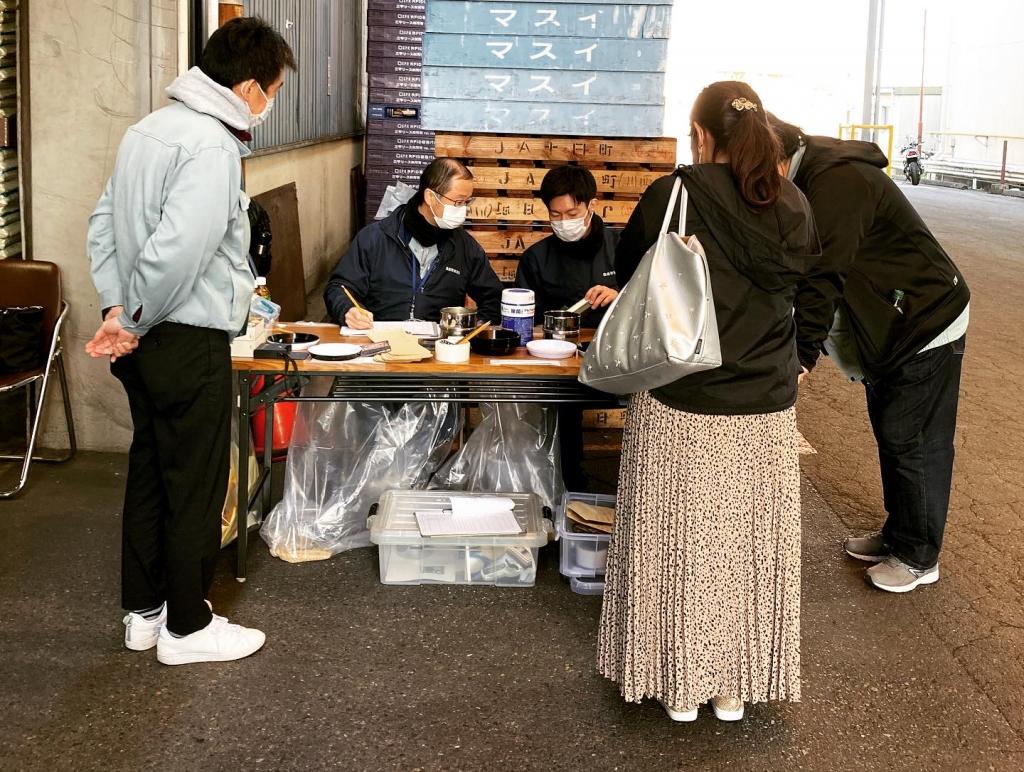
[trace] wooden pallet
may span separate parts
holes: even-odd
[[[550,169],[570,163],[585,166],[594,173],[598,186],[598,213],[611,225],[620,227],[626,223],[641,195],[652,182],[675,168],[676,139],[640,139],[453,133],[438,133],[435,139],[436,155],[457,158],[467,164],[474,174],[476,199],[469,213],[469,223],[466,228],[478,241],[492,260],[492,265],[503,282],[514,282],[519,256],[533,244],[549,235],[546,207],[538,197],[541,182]]]

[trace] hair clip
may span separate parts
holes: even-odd
[[[740,111],[751,110],[758,111],[758,106],[753,102],[743,97],[734,99],[731,103],[731,105],[735,110]]]

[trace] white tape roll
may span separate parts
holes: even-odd
[[[468,363],[470,355],[470,346],[468,343],[462,344],[457,344],[451,343],[445,340],[439,340],[435,343],[434,354],[436,361],[444,363],[457,364]]]

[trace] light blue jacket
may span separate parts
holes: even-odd
[[[241,159],[251,152],[223,124],[248,129],[250,113],[242,100],[195,68],[173,82],[166,92],[177,101],[147,116],[128,130],[118,150],[114,171],[89,222],[88,249],[93,281],[104,308],[121,305],[125,310],[120,320],[126,330],[140,336],[163,321],[224,330],[233,337],[244,325],[256,282],[248,262],[249,239],[248,198],[242,190]]]

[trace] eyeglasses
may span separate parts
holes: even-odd
[[[450,198],[431,189],[431,190],[436,196],[449,202],[455,206],[471,206],[475,200],[475,197],[471,197],[463,200],[457,200]]]

